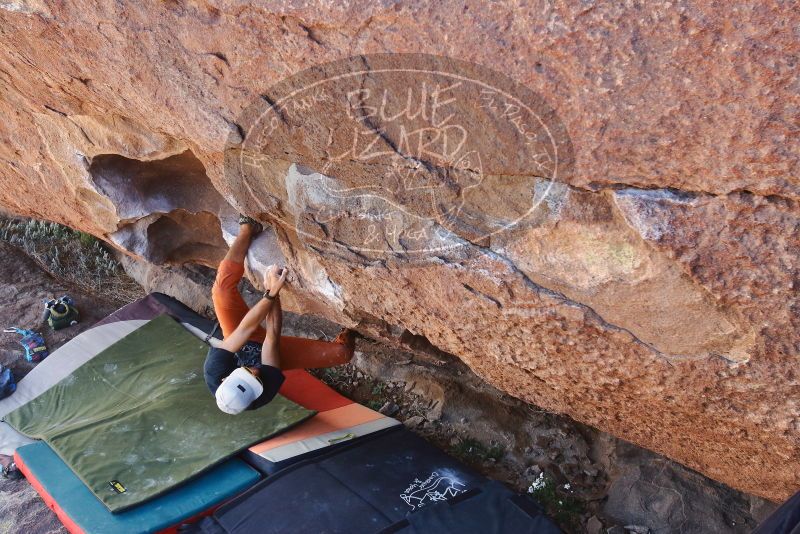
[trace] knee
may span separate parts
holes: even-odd
[[[224,289],[218,278],[217,280],[215,280],[212,286],[212,296],[217,297]]]
[[[243,265],[225,260],[219,265],[212,290],[214,292],[238,290],[238,285],[244,273],[244,269]]]
[[[212,296],[215,295],[229,294],[232,292],[238,292],[238,285],[241,278],[223,274],[216,278],[212,287]]]
[[[212,295],[212,299],[215,303],[219,301],[221,296],[225,291],[225,290],[216,280],[214,284],[213,284],[211,293]]]

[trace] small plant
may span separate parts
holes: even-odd
[[[500,461],[505,454],[505,449],[502,445],[496,444],[486,446],[477,440],[470,438],[461,438],[451,450],[452,454],[457,457],[467,461],[471,459],[477,459],[483,461],[489,460]]]
[[[504,457],[505,453],[505,449],[502,445],[496,444],[494,445],[490,445],[487,450],[486,454],[487,458],[492,459],[496,461],[500,461]]]
[[[350,374],[348,371],[350,365],[345,365],[343,366],[336,366],[336,367],[312,370],[312,373],[328,385],[341,392],[344,390],[348,390],[350,386]]]
[[[374,410],[379,411],[387,401],[388,385],[380,380],[369,378],[367,380],[367,387],[371,384],[370,393],[370,397],[367,401],[367,406]]]
[[[528,489],[528,493],[532,495],[545,509],[550,516],[563,526],[569,526],[574,528],[584,510],[581,502],[570,495],[564,493],[560,494],[554,481],[543,473],[540,473],[536,479],[532,482]],[[571,488],[570,484],[565,484],[564,488],[565,492]]]
[[[383,382],[376,382],[373,387],[372,390],[372,395],[378,397],[382,397],[386,392],[387,387],[385,383]]]
[[[95,244],[99,245],[98,241],[95,237],[90,234],[82,232],[78,232],[78,238],[81,244],[86,247],[94,246]]]
[[[367,401],[366,405],[371,409],[377,411],[379,411],[383,405],[383,404],[384,403],[379,400],[374,399]]]

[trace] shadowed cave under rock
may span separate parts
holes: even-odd
[[[94,157],[88,170],[97,189],[115,205],[121,226],[109,237],[120,247],[157,265],[180,265],[192,263],[215,268],[228,249],[222,230],[223,221],[232,221],[237,214],[212,185],[201,162],[190,150],[163,159],[143,160],[132,159],[116,154],[106,154]]]

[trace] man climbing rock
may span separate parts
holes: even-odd
[[[218,407],[224,412],[235,415],[247,409],[259,408],[272,400],[284,381],[283,369],[330,367],[346,363],[351,359],[354,351],[354,333],[346,329],[332,342],[281,336],[282,313],[279,295],[287,277],[287,269],[270,266],[264,276],[264,285],[267,289],[260,301],[251,308],[247,306],[238,290],[238,285],[244,273],[244,261],[253,237],[263,229],[260,223],[242,215],[239,220],[241,230],[220,265],[212,291],[214,307],[224,338],[220,346],[210,349],[204,365],[204,374],[207,385],[216,398]],[[260,326],[265,319],[267,328]]]

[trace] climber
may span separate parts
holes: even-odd
[[[351,360],[354,350],[354,333],[346,328],[331,342],[281,336],[282,312],[279,295],[289,271],[272,265],[268,268],[263,281],[266,289],[261,300],[249,309],[238,290],[238,285],[244,273],[244,261],[253,237],[264,229],[259,222],[241,215],[239,233],[219,266],[212,293],[214,307],[224,338],[220,346],[210,349],[204,365],[204,374],[207,385],[216,398],[218,407],[224,412],[235,415],[245,410],[261,407],[273,399],[284,381],[283,370],[292,369],[329,367],[346,363]],[[260,326],[265,319],[267,328]]]

